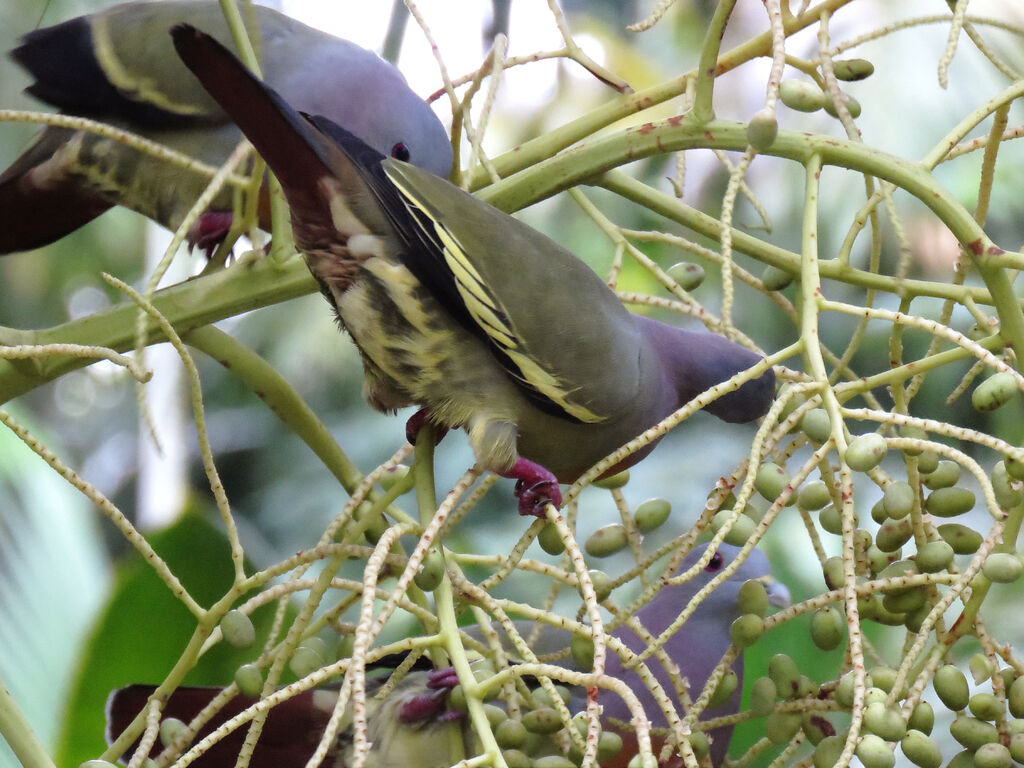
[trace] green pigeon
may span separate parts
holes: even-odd
[[[222,164],[242,138],[241,132],[178,59],[167,33],[171,26],[188,20],[227,45],[232,41],[219,4],[213,0],[166,0],[124,3],[27,34],[10,56],[35,79],[26,92],[68,115],[95,119],[134,132],[215,167]],[[130,208],[172,230],[177,228],[209,181],[207,177],[96,134],[67,128],[45,127],[32,144],[0,177],[0,255],[35,248],[58,240],[115,205]],[[444,128],[429,106],[409,88],[401,74],[389,63],[353,43],[311,28],[269,8],[254,5],[263,77],[296,108],[327,116],[385,155],[401,158],[445,177],[452,167],[452,150]],[[224,190],[188,234],[191,243],[212,252],[231,226],[232,192]],[[268,229],[268,210],[264,204],[260,222]]]
[[[368,680],[368,740],[372,745],[366,763],[367,768],[446,768],[479,748],[466,717],[449,706],[448,693],[458,681],[453,669],[411,671],[380,700],[373,696],[388,679],[382,675]],[[663,647],[688,683],[694,699],[729,646],[729,626],[738,615],[737,599],[741,585],[752,578],[766,583],[770,601],[779,607],[789,604],[787,588],[770,578],[768,559],[755,549],[734,573],[706,598]],[[272,708],[250,764],[252,768],[302,768],[313,754],[337,700],[337,688],[317,688],[298,695]],[[665,587],[634,615],[653,636],[671,624],[698,591],[734,560],[740,549],[722,543],[703,571],[685,584]],[[108,739],[113,740],[146,705],[154,686],[134,685],[113,692],[107,705]],[[217,688],[177,688],[164,707],[163,715],[188,722],[219,692]],[[625,670],[619,657],[610,651],[604,672],[623,680],[635,692],[654,727],[665,727],[665,718],[636,673]],[[247,729],[243,727],[232,733],[191,764],[197,768],[218,768],[233,765]],[[340,733],[323,764],[326,768],[347,768],[351,763],[353,740],[347,728],[352,718],[347,712]],[[567,631],[543,625],[533,648],[537,654],[565,651],[571,636]],[[619,729],[623,743],[622,751],[602,764],[603,768],[625,768],[638,748],[632,731]],[[599,696],[604,717],[627,721],[632,718],[621,699],[603,688]],[[710,760],[715,767],[723,761],[733,727],[711,730]],[[200,738],[255,701],[237,697],[200,731]],[[702,720],[738,712],[742,682],[724,704],[703,713]],[[652,658],[646,662],[683,715],[667,672]],[[611,633],[634,651],[643,650],[635,634],[624,626]],[[676,573],[681,573],[697,563],[707,548],[702,544],[689,553]],[[585,690],[575,689],[568,705],[572,713],[586,708]],[[531,637],[531,623],[519,621],[516,626],[524,638]],[[534,746],[542,753],[554,752],[553,742]],[[742,681],[742,655],[733,666]],[[655,751],[659,750],[664,740],[654,738]]]
[[[416,404],[422,409],[407,427],[413,433],[424,418],[442,428],[465,428],[479,468],[515,479],[520,514],[543,515],[546,503],[561,504],[559,484],[573,482],[587,469],[712,386],[762,362],[762,356],[716,334],[684,330],[626,310],[608,286],[581,260],[532,228],[431,173],[382,154],[328,118],[297,113],[282,96],[256,78],[224,46],[191,25],[179,25],[172,32],[177,51],[214,100],[236,122],[279,179],[290,207],[295,242],[363,357],[366,399],[382,412]],[[772,370],[708,403],[704,409],[729,422],[746,422],[764,415],[775,395]],[[638,461],[653,448],[653,442],[609,470],[618,471]]]

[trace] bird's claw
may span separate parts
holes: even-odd
[[[562,499],[557,478],[546,468],[525,458],[519,457],[511,468],[503,476],[516,479],[514,494],[519,501],[519,515],[531,515],[541,518],[545,516],[546,504],[551,503],[557,508],[561,507]]]
[[[436,717],[440,717],[445,720],[458,719],[450,715],[461,716],[460,712],[445,712],[448,693],[459,683],[457,674],[453,666],[439,670],[432,670],[428,675],[426,686],[430,691],[418,694],[410,697],[399,706],[397,714],[399,720],[404,723],[414,723]]]
[[[562,498],[557,481],[543,480],[527,487],[523,480],[518,480],[515,487],[514,494],[518,500],[518,510],[520,515],[524,516],[531,515],[542,519],[546,515],[545,511],[547,504],[551,503],[557,508],[561,508]]]
[[[421,408],[408,419],[406,425],[406,433],[407,441],[411,444],[415,446],[418,433],[427,422],[430,416],[430,411],[426,408]],[[435,425],[436,434],[435,445],[439,443],[447,433],[447,428]]]

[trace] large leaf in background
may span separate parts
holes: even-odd
[[[140,555],[133,554],[118,566],[114,591],[97,624],[82,658],[80,672],[71,696],[57,760],[59,765],[75,765],[97,756],[104,748],[104,703],[111,690],[133,683],[159,683],[176,662],[193,633],[197,622]],[[230,589],[233,576],[229,545],[221,528],[191,512],[165,530],[148,535],[149,542],[189,592],[202,606],[210,606]],[[223,685],[231,682],[237,666],[253,659],[269,631],[273,608],[268,606],[251,616],[257,629],[256,645],[243,652],[220,643],[203,656],[184,681],[192,685]]]
[[[101,522],[90,504],[5,427],[0,428],[0,617],[0,683],[4,684],[44,745],[54,745],[81,643],[110,583],[100,530]],[[0,768],[11,768],[20,765],[4,740],[0,737]],[[27,425],[46,444],[53,443],[32,424]]]

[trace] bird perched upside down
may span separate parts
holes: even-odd
[[[611,290],[579,259],[537,231],[432,174],[382,155],[324,116],[302,116],[252,74],[217,41],[187,24],[172,31],[177,52],[217,103],[235,121],[279,179],[290,207],[295,242],[363,357],[368,402],[383,412],[416,403],[435,425],[466,429],[479,467],[516,479],[520,514],[542,515],[546,503],[561,504],[558,482],[573,482],[589,467],[712,386],[762,361],[760,356],[713,333],[685,331],[626,311]],[[763,416],[774,396],[774,375],[770,370],[705,407],[725,421],[744,422]],[[636,452],[615,469],[637,462],[647,451]]]
[[[368,690],[368,740],[371,744],[366,768],[446,768],[462,758],[452,744],[462,743],[468,757],[476,753],[477,745],[469,721],[448,706],[447,692],[458,680],[451,669],[411,672],[381,699],[373,694],[387,678],[374,678]],[[770,579],[767,557],[755,549],[731,577],[720,584],[665,643],[664,650],[688,682],[691,698],[695,698],[730,644],[729,626],[738,615],[737,599],[741,585],[751,579],[765,581],[771,604],[784,607],[790,599],[786,587]],[[250,763],[251,768],[301,768],[312,756],[337,700],[336,689],[313,689],[272,708]],[[722,544],[703,571],[684,584],[666,587],[636,613],[637,620],[655,637],[672,623],[698,591],[735,559],[738,548]],[[154,686],[133,685],[113,692],[108,703],[108,737],[111,741],[145,708]],[[664,728],[667,721],[635,671],[625,669],[621,658],[610,651],[604,672],[625,682],[638,697],[653,726]],[[189,722],[220,690],[210,688],[178,688],[163,707],[163,716]],[[197,768],[219,768],[233,763],[247,731],[244,726],[224,738],[191,764]],[[345,724],[323,765],[329,768],[347,768],[352,760],[351,712],[346,713]],[[569,646],[570,632],[543,624],[533,648],[536,654],[554,653]],[[629,722],[631,715],[620,697],[602,688],[599,698],[605,717]],[[624,768],[637,750],[635,734],[630,729],[620,730],[624,746],[619,754],[602,763],[602,768]],[[668,694],[680,717],[686,716],[667,671],[653,657],[645,662]],[[711,764],[718,767],[725,757],[733,726],[711,730]],[[255,701],[251,699],[234,699],[200,731],[202,737]],[[724,703],[701,714],[703,720],[729,715],[739,711],[742,682]],[[610,633],[636,653],[645,647],[633,631],[622,626]],[[574,687],[569,704],[570,711],[582,711],[586,705],[586,690]],[[700,545],[686,557],[677,574],[695,566],[707,548]],[[531,622],[516,622],[521,637],[534,637]],[[741,681],[744,667],[741,654],[733,666]],[[665,739],[654,738],[654,752],[659,751]],[[602,727],[614,730],[614,726],[605,720]]]
[[[35,80],[26,92],[70,115],[95,119],[149,138],[213,166],[221,165],[242,138],[239,130],[184,67],[172,49],[167,31],[174,24],[189,21],[224,42],[231,39],[220,5],[212,0],[164,0],[126,3],[27,34],[11,55]],[[0,254],[40,247],[61,238],[115,205],[128,207],[174,231],[210,181],[208,177],[94,133],[47,126],[29,149],[0,176]],[[265,79],[298,109],[324,115],[343,126],[382,153],[406,159],[434,173],[447,177],[452,165],[452,152],[445,130],[428,105],[411,91],[396,68],[368,50],[304,25],[267,7],[253,6],[261,43],[261,65]],[[224,189],[188,235],[192,243],[210,251],[226,236],[231,223],[232,192]],[[270,229],[266,210],[260,224]]]

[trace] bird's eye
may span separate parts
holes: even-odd
[[[716,552],[711,559],[705,568],[706,572],[714,573],[720,570],[724,563],[724,557],[718,552]]]
[[[403,161],[409,161],[411,154],[407,146],[402,142],[398,142],[392,147],[391,156],[396,159]]]

